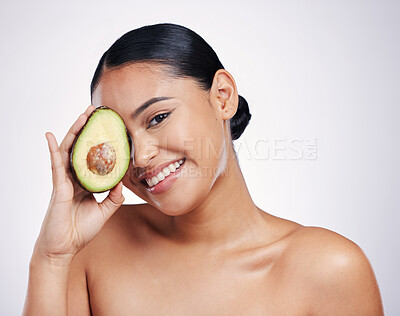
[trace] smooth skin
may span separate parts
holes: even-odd
[[[31,259],[28,289],[23,315],[364,315],[383,315],[383,308],[378,286],[371,265],[361,249],[353,242],[334,232],[319,227],[307,227],[272,215],[259,209],[251,199],[232,146],[229,130],[229,120],[236,111],[238,96],[235,81],[228,71],[221,69],[216,73],[210,92],[203,91],[192,78],[171,78],[166,68],[152,64],[137,63],[104,73],[91,101],[95,106],[106,105],[121,115],[133,140],[133,157],[123,181],[123,185],[148,203],[137,205],[121,205],[124,201],[121,184],[114,188],[103,202],[98,204],[91,194],[83,191],[74,183],[68,170],[68,154],[75,136],[95,107],[90,106],[73,125],[59,147],[52,133],[46,134],[51,155],[53,178],[53,191],[48,210]],[[164,163],[185,158],[179,178],[169,190],[160,194],[152,194],[138,179],[139,175]],[[162,96],[173,98],[154,103],[134,118],[131,114],[150,98]]]

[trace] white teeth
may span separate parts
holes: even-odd
[[[152,186],[156,185],[159,181],[157,177],[155,176],[154,176],[151,178]]]
[[[168,165],[168,167],[166,167],[160,172],[155,176],[154,176],[150,179],[147,178],[146,181],[149,187],[151,187],[157,184],[179,168],[182,163],[183,165],[184,160],[180,159],[179,162],[175,162]]]
[[[159,181],[161,181],[165,179],[165,177],[163,173],[161,172],[156,175],[156,176]]]
[[[164,168],[162,172],[163,172],[164,176],[166,177],[171,173],[169,169],[168,168]]]
[[[175,172],[176,168],[174,164],[171,163],[168,167],[168,168],[170,171],[171,172]]]

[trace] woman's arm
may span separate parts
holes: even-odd
[[[91,310],[89,296],[89,289],[87,280],[86,275],[86,269],[85,262],[87,262],[88,252],[88,246],[75,256],[71,263],[70,268],[68,280],[68,315],[73,316],[79,315],[80,316],[91,316]]]
[[[90,316],[91,312],[84,265],[83,264],[83,251],[80,251],[72,260],[66,259],[65,261],[57,260],[42,256],[35,251],[30,261],[28,290],[23,315],[71,315]],[[53,313],[58,310],[58,314]]]
[[[68,291],[69,281],[68,277],[73,259],[100,231],[106,222],[122,204],[124,200],[121,183],[112,189],[102,203],[98,203],[92,194],[83,190],[73,181],[69,166],[69,155],[74,139],[95,107],[91,106],[78,119],[72,126],[59,147],[53,134],[47,132],[46,137],[48,142],[51,159],[53,189],[48,209],[41,228],[39,236],[36,242],[30,264],[28,287],[23,316],[38,315],[42,316],[67,315],[68,311]]]
[[[71,261],[67,257],[65,260],[59,259],[53,259],[40,254],[39,252],[35,250],[30,261],[28,287],[25,304],[23,312],[23,316],[32,315],[67,315],[67,285]]]

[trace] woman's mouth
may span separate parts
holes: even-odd
[[[160,193],[164,192],[169,189],[172,185],[177,179],[177,177],[181,170],[180,168],[184,163],[186,159],[184,158],[171,163],[165,167],[158,173],[150,178],[146,178],[139,181],[145,186],[147,190],[153,193]]]

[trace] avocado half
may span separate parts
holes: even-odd
[[[126,173],[130,162],[131,143],[130,138],[125,125],[121,117],[113,110],[105,106],[100,106],[93,111],[77,135],[72,146],[70,157],[71,172],[78,184],[85,190],[89,192],[98,193],[108,191],[117,185],[122,179]]]

